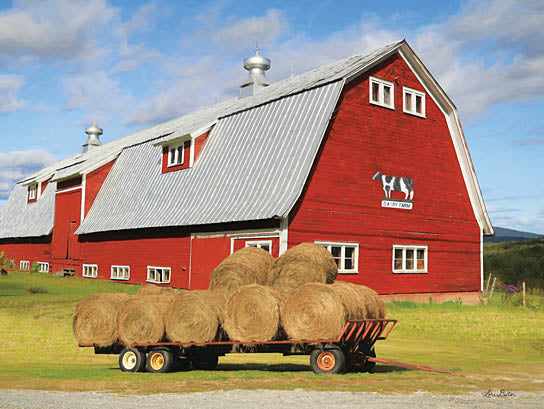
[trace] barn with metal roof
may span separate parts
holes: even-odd
[[[94,125],[86,130],[89,136],[82,152],[52,165],[18,182],[0,214],[0,248],[23,269],[37,262],[41,271],[139,283],[151,282],[185,288],[206,288],[211,270],[227,255],[244,246],[259,246],[277,256],[299,242],[314,241],[330,250],[339,265],[340,279],[369,285],[382,294],[440,294],[474,296],[480,291],[482,274],[482,236],[493,233],[454,105],[404,39],[270,85],[264,75],[271,62],[258,54],[244,61],[250,77],[240,86],[242,95],[102,145],[99,139],[102,130]]]

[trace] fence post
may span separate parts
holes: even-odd
[[[523,282],[522,285],[522,297],[523,307],[526,307],[526,289],[525,282]]]
[[[489,299],[490,301],[493,295],[494,290],[496,281],[496,276],[495,278],[494,276],[493,281],[490,294],[489,297]]]
[[[491,274],[492,276],[491,272],[488,277],[488,278],[484,294],[484,297],[486,297],[488,293],[490,281],[491,279]]]

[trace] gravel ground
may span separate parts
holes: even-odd
[[[422,392],[406,395],[382,395],[371,393],[329,392],[315,392],[299,390],[285,391],[257,390],[252,391],[240,390],[182,394],[163,394],[139,396],[121,396],[113,394],[97,392],[56,392],[20,390],[0,390],[0,408],[49,409],[68,409],[99,408],[103,409],[192,408],[204,409],[213,408],[229,409],[254,408],[262,409],[283,407],[291,409],[302,408],[353,408],[374,407],[383,409],[440,408],[462,409],[467,408],[500,408],[529,409],[542,408],[544,393],[512,392],[491,391],[487,394],[475,393],[460,395],[434,395]]]

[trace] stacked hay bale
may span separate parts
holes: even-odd
[[[233,294],[227,303],[224,326],[227,333],[232,340],[245,342],[256,341],[269,341],[275,339],[278,335],[280,327],[280,312],[281,298],[279,293],[271,287],[255,284],[243,286],[234,294]]]
[[[208,290],[204,291],[189,291],[178,294],[173,298],[168,307],[165,318],[166,337],[173,342],[209,342],[221,338],[220,330],[224,320],[224,312],[226,301],[224,295],[215,291]]]
[[[216,291],[223,293],[228,300],[240,287],[250,284],[256,284],[265,285],[267,282],[268,272],[275,259],[266,251],[262,249],[254,247],[247,247],[237,251],[226,258],[213,270],[210,279],[210,289]]]
[[[337,266],[331,254],[323,247],[314,243],[303,243],[291,248],[276,260],[270,269],[268,275],[268,285],[275,287],[285,298],[301,285],[314,282],[321,283],[333,283],[337,274]]]
[[[117,342],[119,338],[118,331],[118,314],[121,309],[123,304],[129,299],[129,295],[121,293],[104,293],[89,296],[80,301],[76,307],[72,321],[72,328],[78,344],[93,344],[102,347],[108,347]]]

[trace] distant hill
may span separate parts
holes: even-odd
[[[498,227],[494,227],[495,233],[495,237],[487,236],[484,237],[484,242],[497,242],[518,241],[531,240],[535,239],[544,238],[544,235],[534,234],[535,233],[524,232],[512,229]]]

